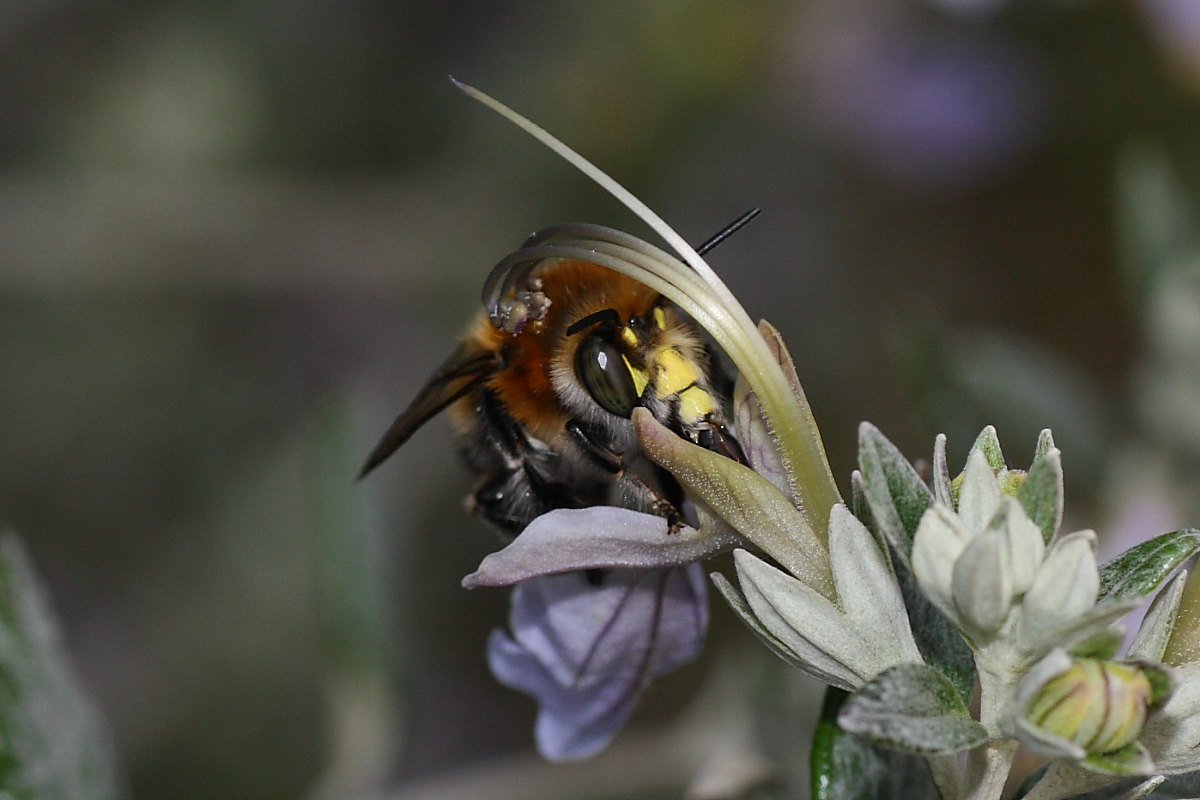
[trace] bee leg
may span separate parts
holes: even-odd
[[[621,454],[602,444],[594,434],[578,420],[568,420],[565,427],[567,432],[580,448],[581,452],[598,467],[610,473],[622,483],[636,498],[636,505],[660,516],[668,520],[668,534],[678,533],[682,526],[682,520],[677,507],[636,474],[627,471],[625,462]]]
[[[481,477],[467,503],[470,513],[480,516],[509,540],[516,537],[533,519],[552,509],[579,506],[584,502],[572,494],[568,487],[554,481],[553,456],[530,441],[517,423],[506,414],[494,393],[486,389],[480,391],[477,400],[477,410],[480,422],[470,436],[464,437],[464,453],[469,463],[475,466]]]
[[[489,478],[479,485],[470,498],[468,504],[470,512],[481,517],[497,529],[508,541],[516,537],[536,515],[529,507],[530,490],[522,475],[523,470],[518,469],[511,472],[502,473]]]

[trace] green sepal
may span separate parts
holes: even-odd
[[[978,746],[987,741],[988,734],[984,726],[970,717],[967,707],[957,689],[941,671],[923,664],[900,664],[884,671],[855,691],[844,703],[838,715],[838,724],[845,730],[863,737],[883,747],[923,755],[942,755],[955,753]]]
[[[1036,456],[1016,493],[1016,497],[1028,516],[1040,528],[1044,543],[1049,544],[1061,523],[1063,512],[1063,475],[1059,451],[1052,448],[1045,452],[1040,452]],[[1045,438],[1049,439],[1048,431],[1044,431]],[[1039,439],[1039,451],[1043,440]]]
[[[1052,450],[1056,449],[1051,430],[1049,429],[1043,429],[1039,434],[1038,440],[1035,446],[1035,450],[1033,460],[1030,464],[1034,463]]]
[[[1119,630],[1107,630],[1082,641],[1071,647],[1069,651],[1070,655],[1079,658],[1089,658],[1101,660],[1112,659],[1120,649],[1124,639],[1124,632]]]
[[[879,430],[869,423],[863,422],[859,429],[859,463],[862,476],[864,493],[877,529],[891,545],[905,565],[909,565],[913,537],[923,514],[933,504],[933,494],[913,467],[900,452]]]
[[[975,451],[981,451],[990,467],[995,471],[1005,468],[1005,461],[996,430],[993,425],[987,425],[980,433],[968,453],[967,461]]]
[[[938,434],[935,441],[931,473],[931,480],[935,501],[952,508],[954,507],[954,494],[950,477],[946,453],[947,438],[945,434]]]
[[[1167,576],[1200,549],[1200,531],[1193,529],[1183,529],[1158,536],[1133,547],[1101,566],[1100,571],[1099,598],[1144,597],[1153,592]]]
[[[1139,742],[1134,741],[1118,750],[1102,754],[1089,755],[1078,763],[1086,769],[1108,775],[1128,776],[1153,774],[1154,766],[1147,749]]]
[[[1158,663],[1136,660],[1128,663],[1133,663],[1140,669],[1150,686],[1149,707],[1154,708],[1160,706],[1169,699],[1175,688],[1175,680],[1170,670]]]

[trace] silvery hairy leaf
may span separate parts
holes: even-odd
[[[1023,639],[1030,641],[1048,638],[1048,632],[1054,631],[1078,618],[1095,605],[1099,580],[1095,560],[1095,534],[1090,531],[1078,531],[1058,540],[1049,550],[1023,600],[1021,625]]]
[[[954,506],[952,485],[948,467],[946,452],[947,438],[945,434],[938,434],[935,440],[931,478],[935,501],[950,508]]]
[[[1174,691],[1159,710],[1148,717],[1140,740],[1148,749],[1158,772],[1167,775],[1177,775],[1200,770],[1200,662],[1192,662],[1171,670],[1175,685]]]
[[[1005,540],[1005,530],[992,527],[976,537],[954,563],[952,577],[954,605],[968,630],[988,638],[996,632],[1008,617],[1015,591],[1011,565],[1008,558],[1011,551]]]
[[[954,566],[973,538],[950,508],[937,503],[926,511],[921,520],[914,539],[911,561],[912,572],[927,597],[944,615],[958,621],[959,613],[954,600]]]
[[[955,753],[981,745],[988,737],[986,729],[970,717],[966,706],[956,689],[940,671],[922,664],[902,664],[885,670],[852,694],[839,712],[838,723],[842,728],[888,748],[926,755]]]
[[[1144,597],[1154,591],[1167,576],[1200,549],[1200,531],[1193,529],[1185,529],[1163,534],[1133,547],[1101,566],[1099,590],[1100,596],[1105,598]]]
[[[840,609],[875,652],[880,667],[906,661],[920,662],[921,655],[914,641],[904,601],[891,564],[870,532],[844,505],[838,504],[831,510],[829,531],[831,565]]]
[[[973,450],[968,457],[961,479],[956,510],[964,528],[974,535],[985,529],[996,514],[1003,496],[993,468],[988,462],[983,450]]]
[[[785,662],[808,672],[824,682],[831,683],[828,676],[815,674],[808,664],[761,623],[741,592],[722,574],[714,572],[709,576],[719,592],[742,621],[774,654]]]
[[[796,656],[803,669],[819,679],[841,688],[853,689],[878,670],[873,648],[855,631],[841,612],[831,601],[795,578],[743,550],[734,550],[734,559],[742,592],[757,621]]]

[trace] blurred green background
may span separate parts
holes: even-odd
[[[1194,207],[1200,185],[1200,5],[1188,0],[818,0],[740,4],[707,0],[598,3],[6,0],[0,31],[0,520],[20,533],[53,594],[71,655],[110,727],[133,795],[139,798],[677,797],[706,763],[757,767],[763,755],[797,788],[816,689],[777,670],[716,604],[708,658],[655,685],[628,733],[596,762],[544,767],[531,749],[532,704],[492,681],[482,659],[485,634],[505,619],[504,593],[460,590],[458,583],[497,542],[460,510],[469,483],[438,420],[362,485],[351,481],[368,448],[444,356],[475,309],[486,270],[537,227],[572,219],[646,232],[630,215],[567,166],[450,87],[448,73],[481,87],[547,127],[610,172],[696,243],[751,206],[765,213],[710,257],[752,315],[772,320],[788,340],[843,487],[853,466],[857,421],[869,418],[915,458],[944,430],[959,460],[982,424],[996,423],[1012,464],[1027,464],[1038,429],[1051,426],[1066,458],[1069,523],[1116,538],[1158,533],[1200,519],[1196,482],[1200,437],[1200,293]],[[786,687],[783,705],[762,687]]]

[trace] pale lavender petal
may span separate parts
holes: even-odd
[[[488,641],[488,659],[492,672],[501,683],[533,696],[540,705],[534,736],[544,757],[555,761],[585,758],[605,747],[626,719],[641,689],[653,679],[695,658],[701,649],[708,618],[705,584],[700,566],[693,564],[683,568],[647,570],[614,569],[603,572],[598,586],[585,572],[532,578],[513,590],[510,620],[512,635],[497,629]]]
[[[582,509],[558,509],[537,517],[506,547],[485,557],[476,571],[463,579],[464,588],[511,585],[534,577],[588,569],[616,567],[642,569],[675,567],[698,561],[738,545],[741,540],[729,531],[715,525],[712,530],[697,530],[685,526],[675,533],[668,533],[667,522],[661,517],[618,507],[596,506]]]

